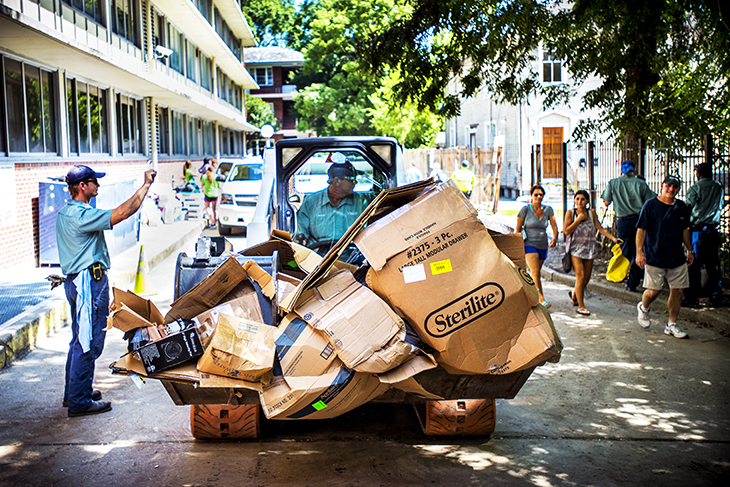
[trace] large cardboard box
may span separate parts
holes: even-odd
[[[216,328],[210,343],[196,365],[199,371],[217,375],[250,381],[258,381],[274,367],[275,345],[277,333],[276,327],[232,316],[221,314]]]
[[[417,353],[419,349],[406,342],[406,330],[405,323],[387,304],[368,288],[356,282],[352,274],[347,270],[342,270],[335,273],[319,284],[303,293],[297,304],[295,312],[314,328],[323,332],[334,346],[338,356],[346,366],[359,372],[382,373],[395,368],[406,362],[411,355]]]
[[[124,332],[130,331],[137,328],[163,324],[165,322],[160,312],[152,302],[133,293],[128,291],[123,291],[115,287],[113,289],[113,301],[110,307],[110,311],[107,321],[107,329],[114,327],[119,329]]]
[[[455,185],[449,182],[431,188],[418,198],[371,224],[353,239],[372,266],[367,277],[367,285],[413,325],[423,341],[435,349],[437,361],[451,374],[501,374],[520,370],[529,366],[535,357],[559,355],[562,345],[548,327],[532,325],[528,317],[538,302],[537,291],[531,278],[525,271],[518,268],[501,252],[474,210]],[[525,353],[509,353],[515,347]]]

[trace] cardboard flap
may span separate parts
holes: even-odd
[[[324,257],[321,261],[308,275],[296,291],[292,293],[280,304],[280,308],[288,312],[292,311],[302,293],[327,275],[332,265],[364,226],[372,221],[376,215],[379,217],[400,206],[417,198],[425,189],[435,186],[434,179],[424,180],[406,186],[389,189],[382,192],[376,197],[337,243]]]
[[[443,222],[455,222],[476,216],[477,212],[453,182],[450,180],[431,188],[412,202],[405,204],[384,216],[363,230],[354,238],[354,242],[375,270],[381,270],[388,259],[411,247],[416,247],[416,251],[422,250],[424,253],[430,249],[431,243],[424,243],[421,250],[420,242],[438,237]],[[416,206],[427,207],[429,211],[410,211]],[[440,241],[447,241],[454,236],[442,235]],[[453,197],[444,197],[443,193],[451,193]]]
[[[380,381],[397,387],[398,384],[424,371],[432,369],[437,367],[437,363],[434,357],[422,351],[420,354],[412,356],[412,358],[398,367],[385,373],[378,374]]]
[[[265,296],[270,299],[274,299],[276,295],[276,288],[272,277],[255,262],[251,260],[249,260],[242,266],[250,278],[256,281],[261,288]]]
[[[107,321],[107,330],[113,326],[125,332],[141,327],[163,324],[164,320],[160,312],[152,302],[133,293],[128,291],[123,291],[115,287],[113,289],[113,301],[110,307],[110,312]]]
[[[359,372],[378,373],[384,372],[402,364],[416,349],[405,341],[406,336],[405,323],[387,304],[368,288],[355,281],[351,273],[343,270],[333,275],[320,284],[304,293],[299,301],[296,312],[315,329],[320,330],[326,334],[334,346],[338,356],[347,366]]]
[[[248,275],[243,267],[235,257],[229,257],[222,264],[186,293],[173,302],[170,310],[165,317],[165,324],[178,319],[190,319],[211,308],[218,304],[235,288],[243,281],[247,281]]]
[[[424,399],[431,400],[443,400],[444,398],[435,394],[431,393],[426,390],[419,384],[415,378],[411,377],[392,385],[394,387],[407,393],[415,395]]]

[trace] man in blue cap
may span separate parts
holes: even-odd
[[[68,416],[73,417],[103,413],[111,410],[111,401],[101,401],[101,393],[92,389],[95,361],[103,351],[109,303],[109,290],[107,272],[110,266],[110,259],[103,231],[132,216],[140,207],[157,172],[149,169],[144,175],[144,183],[131,198],[113,210],[105,210],[94,208],[89,204],[92,198],[98,195],[99,181],[106,173],[96,172],[87,166],[77,165],[68,170],[66,181],[71,198],[59,212],[56,221],[56,230],[60,264],[65,276],[65,292],[71,308],[72,324],[72,337],[67,358],[63,405],[68,408]]]
[[[317,251],[320,255],[324,255],[334,243],[338,241],[366,208],[370,201],[363,195],[353,191],[356,184],[356,170],[350,162],[334,163],[328,168],[328,188],[306,196],[297,214],[297,240]]]
[[[636,176],[634,163],[628,160],[623,162],[621,171],[623,175],[609,181],[601,196],[603,203],[607,207],[613,202],[618,238],[622,240],[621,249],[622,253],[631,263],[625,286],[628,291],[638,292],[637,287],[643,276],[643,270],[635,264],[636,246],[636,226],[640,212],[645,202],[656,196],[643,179]]]

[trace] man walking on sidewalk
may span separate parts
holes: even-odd
[[[644,180],[635,175],[635,164],[627,159],[622,165],[622,176],[610,180],[601,197],[606,208],[613,202],[616,221],[617,237],[622,240],[621,249],[622,253],[630,262],[630,267],[625,286],[628,291],[637,292],[636,286],[640,283],[643,272],[636,264],[635,260],[636,250],[635,244],[636,240],[636,224],[641,210],[645,202],[656,196]]]
[[[694,257],[689,231],[689,217],[685,203],[675,197],[680,188],[680,180],[674,176],[667,176],[663,182],[660,195],[649,200],[642,208],[637,225],[636,246],[636,264],[645,270],[644,285],[645,289],[641,301],[637,305],[639,324],[646,329],[651,325],[649,307],[662,290],[665,276],[670,288],[670,293],[667,305],[669,317],[664,333],[679,338],[686,338],[687,334],[676,323],[680,309],[683,290],[689,286],[688,265],[693,265]],[[683,244],[688,253],[683,251]]]
[[[71,198],[59,212],[56,222],[57,243],[62,271],[66,275],[65,292],[70,305],[72,320],[72,336],[67,357],[63,405],[68,408],[68,417],[74,417],[102,413],[111,410],[111,401],[101,401],[101,393],[92,389],[95,361],[103,351],[109,304],[109,290],[107,272],[110,266],[110,259],[103,232],[133,215],[140,207],[156,175],[154,170],[146,170],[144,183],[131,198],[113,210],[96,209],[89,205],[92,198],[98,195],[99,181],[106,173],[96,172],[87,166],[76,165],[67,172],[66,180]]]
[[[687,192],[687,204],[690,209],[691,239],[695,256],[695,264],[689,267],[689,287],[685,289],[682,306],[697,307],[699,303],[699,298],[702,293],[701,276],[701,267],[705,266],[708,277],[707,292],[711,306],[720,306],[722,299],[722,281],[720,271],[719,249],[721,242],[718,227],[724,202],[724,191],[722,185],[713,179],[711,163],[702,163],[695,166],[696,175],[698,180]]]

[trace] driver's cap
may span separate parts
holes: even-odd
[[[354,177],[358,174],[354,167],[350,162],[346,162],[341,164],[333,163],[329,168],[327,172],[330,179],[337,178],[341,178]]]

